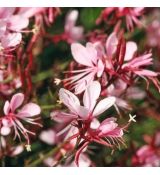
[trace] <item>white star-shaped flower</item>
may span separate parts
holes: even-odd
[[[136,122],[135,118],[136,116],[137,115],[131,116],[133,115],[129,114],[129,118],[130,118],[128,122],[133,122],[131,121]]]

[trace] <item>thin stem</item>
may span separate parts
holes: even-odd
[[[30,167],[35,167],[43,162],[43,160],[44,160],[50,156],[51,156],[61,149],[62,146],[63,148],[63,144],[64,145],[69,141],[64,141],[66,142],[63,142],[60,146],[56,147],[43,156],[41,157],[40,157],[27,165],[25,166]]]

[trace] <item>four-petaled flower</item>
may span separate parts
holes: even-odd
[[[37,125],[41,126],[42,125],[34,121],[38,119],[31,118],[34,116],[39,115],[41,111],[40,107],[36,104],[35,103],[31,103],[25,104],[22,108],[18,110],[18,109],[22,104],[24,100],[24,94],[20,93],[18,93],[14,95],[13,96],[10,102],[8,101],[5,102],[4,109],[4,114],[6,115],[1,118],[0,119],[0,125],[1,129],[0,130],[2,135],[8,135],[10,132],[12,127],[14,128],[15,134],[15,138],[18,136],[19,139],[21,139],[20,133],[24,136],[28,143],[28,145],[30,145],[29,141],[29,137],[28,134],[36,135],[35,134],[35,133],[28,130],[23,126],[22,121],[28,122],[28,123]]]

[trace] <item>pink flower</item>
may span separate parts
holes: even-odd
[[[100,137],[108,137],[115,138],[122,137],[123,135],[123,129],[119,127],[118,128],[118,124],[116,122],[117,119],[112,117],[110,118],[108,118],[103,121],[100,125],[97,130],[99,138]]]
[[[160,157],[156,152],[154,148],[151,147],[153,146],[145,145],[141,147],[137,152],[135,157],[133,157],[132,162],[133,160],[133,164],[137,165],[136,166],[138,165],[148,167],[159,167],[160,165]]]
[[[40,124],[35,122],[36,119],[31,118],[36,115],[39,115],[41,111],[40,107],[37,104],[33,103],[29,103],[24,105],[21,109],[17,110],[22,104],[24,100],[24,96],[22,93],[18,93],[14,95],[13,96],[10,102],[8,101],[5,102],[4,109],[3,108],[5,116],[1,118],[0,117],[1,134],[3,135],[7,135],[9,134],[12,127],[14,128],[15,134],[15,139],[18,135],[19,140],[21,138],[20,136],[20,132],[27,140],[29,145],[29,138],[28,134],[32,134],[34,135],[36,134],[32,132],[23,127],[22,121],[28,122],[28,123],[37,125],[41,126]]]
[[[122,137],[123,135],[123,128],[118,127],[118,125],[116,122],[116,118],[111,117],[106,119],[100,124],[96,124],[97,129],[91,128],[91,125],[88,129],[86,135],[85,134],[84,139],[81,143],[81,147],[77,150],[75,157],[75,162],[78,167],[79,165],[79,157],[82,151],[87,147],[89,143],[94,142],[98,143],[111,148],[115,145],[115,146],[120,147],[120,144],[118,143],[121,143],[125,145]]]
[[[147,32],[147,44],[151,47],[156,47],[160,48],[160,44],[159,42],[160,36],[160,32],[159,27],[160,29],[160,23],[159,19],[155,19],[151,22],[152,23],[148,25],[146,30]]]
[[[98,24],[102,22],[100,21],[105,21],[110,24],[114,24],[117,23],[117,20],[121,20],[124,16],[126,19],[126,25],[128,30],[133,30],[135,24],[136,25],[141,28],[142,24],[139,19],[139,17],[141,17],[143,13],[144,9],[143,7],[138,7],[134,8],[128,7],[108,7],[110,8],[105,8],[102,12],[100,16],[97,20],[96,23]]]
[[[83,102],[84,106],[81,106],[79,99],[71,92],[65,89],[61,88],[59,92],[59,96],[60,100],[61,101],[68,107],[71,113],[70,114],[60,113],[59,113],[58,117],[62,119],[65,118],[72,119],[72,120],[76,119],[81,120],[90,120],[99,115],[112,106],[115,102],[115,98],[113,97],[109,97],[105,98],[102,100],[96,105],[98,99],[100,95],[101,89],[100,83],[97,81],[93,81],[87,88],[84,93],[83,98]]]
[[[59,92],[60,101],[62,101],[69,109],[70,113],[59,112],[54,117],[59,120],[58,121],[62,122],[62,121],[66,122],[68,118],[68,122],[75,127],[76,130],[74,130],[68,139],[69,141],[73,140],[75,145],[77,142],[77,138],[80,137],[80,142],[81,146],[76,153],[75,157],[75,161],[78,166],[79,164],[79,157],[82,151],[87,147],[90,142],[96,142],[109,147],[112,147],[112,140],[114,145],[114,139],[115,139],[119,142],[123,143],[123,140],[121,138],[123,135],[123,129],[119,128],[115,118],[110,118],[105,120],[100,124],[98,120],[97,121],[97,117],[113,105],[115,104],[115,98],[113,97],[107,97],[101,100],[97,103],[97,101],[100,95],[101,89],[100,83],[97,81],[93,81],[86,89],[83,96],[83,106],[81,105],[79,100],[74,94],[69,91],[65,89],[61,88]],[[111,141],[108,140],[111,139]]]
[[[111,76],[116,76],[120,78],[128,84],[130,84],[132,73],[135,77],[137,75],[145,79],[149,85],[147,78],[148,79],[151,80],[158,89],[160,90],[160,86],[157,77],[160,74],[158,73],[147,69],[146,66],[154,64],[151,62],[153,61],[152,54],[150,53],[139,56],[134,56],[137,50],[137,46],[135,42],[130,41],[126,43],[122,40],[118,40],[116,33],[112,33],[108,38],[106,42],[106,53],[107,55],[106,68],[108,72]],[[113,59],[116,54],[116,60],[114,61]]]
[[[21,42],[22,38],[21,30],[25,28],[29,25],[29,19],[25,17],[24,16],[17,13],[14,12],[16,12],[16,8],[9,8],[3,7],[5,8],[0,8],[0,33],[1,31],[0,38],[0,50],[7,49],[17,46]]]
[[[76,26],[76,22],[78,18],[78,14],[79,14],[77,10],[73,10],[69,12],[66,17],[65,22],[64,28],[64,32],[61,34],[54,35],[52,40],[53,40],[54,43],[56,43],[60,41],[65,41],[69,43],[69,44],[82,40],[84,36],[83,37],[84,28],[81,26]]]
[[[98,76],[96,77],[101,77],[104,70],[104,65],[101,59],[100,57],[99,59],[98,53],[95,47],[92,43],[87,43],[85,47],[78,43],[73,43],[71,46],[71,48],[72,54],[76,62],[83,66],[87,67],[84,69],[79,70],[71,71],[71,73],[77,73],[77,75],[64,80],[68,83],[65,84],[67,85],[71,84],[73,87],[75,91],[75,94],[78,94],[84,91],[89,84],[93,81],[96,75]]]
[[[78,16],[78,11],[76,10],[72,10],[72,11],[68,13],[65,21],[65,25],[64,27],[65,31],[65,35],[69,43],[71,43],[81,40],[83,37],[83,30],[84,30],[82,26],[75,26]]]

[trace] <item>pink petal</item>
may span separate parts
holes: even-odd
[[[93,55],[89,52],[88,51],[84,46],[78,43],[75,43],[71,44],[71,50],[73,57],[77,63],[78,62],[80,64],[91,67],[93,67],[92,61],[92,57]]]
[[[113,105],[114,105],[116,100],[115,97],[108,97],[104,99],[99,102],[95,108],[93,114],[93,116],[98,116],[99,115],[109,108]]]
[[[1,7],[0,10],[0,18],[7,18],[11,16],[14,12],[16,8],[14,7]]]
[[[39,137],[40,139],[41,140],[49,145],[54,145],[56,141],[56,132],[54,130],[50,129],[49,130],[43,131],[41,133]]]
[[[4,136],[5,136],[9,135],[11,131],[10,127],[3,126],[2,128],[1,126],[0,133]]]
[[[98,98],[99,98],[101,90],[101,87],[99,82],[97,81],[93,81],[87,88],[84,94],[83,99],[83,103],[86,108],[89,109],[90,112],[92,112],[93,108],[94,108]]]
[[[86,45],[86,49],[89,55],[89,57],[94,64],[97,64],[97,58],[98,60],[97,55],[97,51],[95,47],[94,48],[94,44],[88,42]]]
[[[7,21],[1,20],[0,21],[0,37],[1,37],[5,34],[6,30],[6,24],[7,26],[6,22]]]
[[[100,124],[100,125],[98,129],[99,130],[104,134],[105,134],[114,130],[118,125],[119,124],[115,123],[116,119],[114,118],[110,118],[105,120]]]
[[[122,129],[118,127],[114,129],[114,130],[107,133],[106,132],[106,136],[115,137],[122,137],[123,135],[124,134]],[[104,136],[105,136],[105,135],[104,134]]]
[[[132,59],[134,54],[137,50],[137,44],[135,42],[129,41],[131,42],[127,42],[126,45],[126,51],[124,60],[127,61]]]
[[[83,37],[83,31],[84,31],[83,27],[73,27],[71,30],[71,27],[69,32],[71,40],[73,40],[73,42],[75,42],[82,39]]]
[[[142,69],[144,70],[134,71],[134,72],[139,75],[146,76],[152,76],[153,77],[158,76],[158,73],[148,70]]]
[[[78,81],[77,80],[77,84],[75,86],[75,94],[79,94],[85,90],[88,84],[90,84],[94,79],[94,77],[96,73],[93,69],[93,72],[91,72],[87,75]]]
[[[10,102],[10,107],[13,113],[21,104],[22,106],[22,104],[24,100],[24,94],[20,93],[18,93],[14,95],[13,96]]]
[[[91,121],[90,128],[92,129],[96,129],[100,126],[100,122],[96,119],[98,118],[93,118],[92,123]]]
[[[25,28],[29,25],[29,19],[25,17],[18,15],[13,15],[9,20],[9,29],[13,31],[19,31]]]
[[[112,32],[114,33],[110,34],[107,40],[106,45],[106,50],[108,57],[112,57],[116,50],[118,43],[118,39],[116,35],[116,33]]]
[[[82,106],[77,106],[77,111],[76,111],[79,116],[84,120],[87,120],[89,116],[89,110]]]
[[[12,148],[10,156],[14,157],[14,156],[18,155],[24,151],[24,147],[22,145],[18,145],[20,146],[12,147]]]
[[[59,92],[59,97],[61,102],[62,101],[70,110],[71,111],[74,113],[77,113],[77,107],[80,106],[80,103],[78,98],[71,92],[65,89],[61,88]]]
[[[77,118],[78,116],[74,114],[70,114],[63,112],[57,111],[53,111],[55,112],[51,112],[50,117],[51,115],[51,118],[57,122],[62,123],[66,123],[72,121],[72,120]]]
[[[67,31],[67,32],[74,26],[75,26],[76,21],[78,17],[78,11],[77,10],[73,10],[67,14],[65,25],[65,31]]]
[[[4,110],[4,114],[7,115],[8,115],[10,109],[10,105],[9,101],[6,101],[3,109]]]
[[[18,43],[19,45],[22,39],[22,37],[21,33],[10,33],[1,38],[1,43],[3,48],[15,47],[16,45],[17,47]]]
[[[36,104],[34,103],[29,103],[25,105],[24,105],[20,111],[18,112],[17,116],[22,118],[31,117],[37,115],[39,115],[41,111],[40,107]]]
[[[104,65],[102,61],[103,60],[98,60],[98,66],[97,77],[101,77],[104,70]]]

